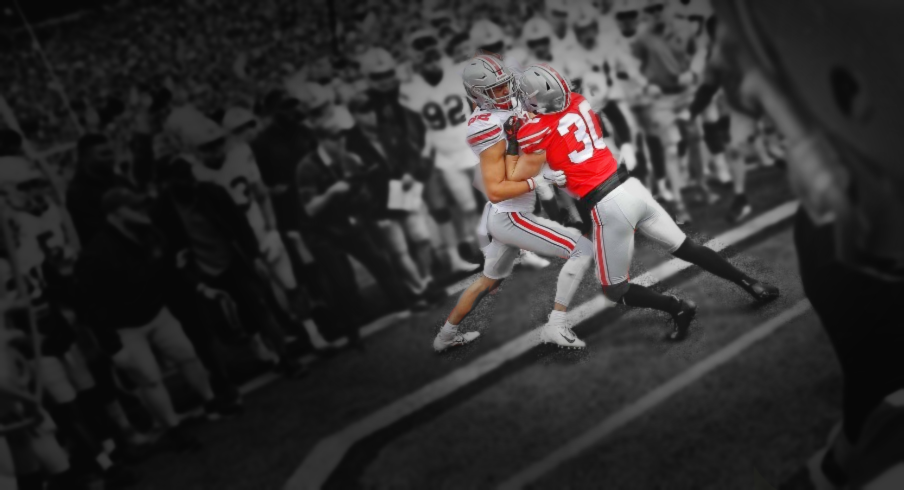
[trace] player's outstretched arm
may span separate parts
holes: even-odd
[[[517,182],[506,179],[506,140],[501,140],[480,153],[480,164],[487,196],[491,202],[496,203],[519,196],[534,189],[536,185],[532,177],[523,181]]]

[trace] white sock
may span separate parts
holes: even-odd
[[[458,331],[458,325],[454,325],[447,321],[443,326],[440,333],[444,338],[450,338],[454,336]]]
[[[563,322],[566,318],[566,312],[564,311],[552,310],[549,318],[550,322]]]

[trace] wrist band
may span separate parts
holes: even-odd
[[[533,178],[529,178],[525,181],[528,183],[530,190],[535,190],[535,186],[536,186],[535,182]]]

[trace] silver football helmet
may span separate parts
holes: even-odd
[[[509,110],[513,108],[515,95],[514,84],[514,74],[503,62],[503,60],[491,54],[479,54],[471,59],[466,65],[462,72],[463,83],[469,100],[484,110],[491,110],[498,109]],[[494,95],[494,90],[502,86],[508,86],[507,93],[499,96]]]
[[[545,64],[538,64],[527,67],[517,84],[516,92],[524,110],[544,114],[556,113],[565,110],[570,103],[571,90],[568,81],[553,68]]]

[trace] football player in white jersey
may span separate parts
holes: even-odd
[[[534,215],[536,181],[532,177],[522,182],[513,182],[506,179],[517,161],[518,149],[514,138],[521,120],[514,116],[515,102],[513,89],[514,75],[503,63],[501,59],[487,53],[473,58],[463,71],[462,78],[469,97],[476,107],[468,120],[467,142],[480,161],[481,185],[490,202],[485,206],[478,233],[484,241],[483,251],[485,258],[483,274],[462,294],[434,341],[434,349],[439,352],[471,342],[479,336],[478,332],[459,332],[460,323],[486,295],[494,291],[510,273],[521,249],[531,250],[538,253],[568,259],[559,275],[554,309],[550,314],[549,321],[539,329],[540,341],[570,348],[584,348],[584,344],[566,324],[565,312],[589,264],[593,251],[591,242],[576,230]],[[564,185],[560,173],[542,172],[545,179]]]
[[[546,0],[545,5],[545,11],[546,17],[552,30],[551,46],[555,51],[565,52],[571,50],[577,43],[575,34],[571,28],[571,21],[576,15],[576,10],[583,4],[578,0]]]
[[[301,321],[316,349],[328,346],[309,318],[307,299],[299,288],[285,244],[276,227],[276,221],[268,190],[262,182],[259,170],[249,143],[256,136],[257,122],[252,113],[246,109],[231,108],[224,114],[223,126],[229,129],[225,141],[225,159],[193,159],[192,171],[196,181],[216,184],[226,190],[238,208],[243,211],[257,240],[262,260],[276,299],[285,313],[295,316],[292,320]],[[212,121],[202,121],[203,115],[190,108],[183,108],[175,112],[170,122],[173,126],[188,125],[217,125]]]
[[[613,46],[611,33],[604,36],[601,32],[602,15],[591,4],[583,4],[578,8],[573,25],[578,44],[569,52],[565,63],[561,65],[569,80],[574,81],[576,73],[568,73],[573,66],[569,66],[573,59],[580,60],[589,65],[590,71],[586,71],[585,91],[581,92],[588,100],[595,111],[603,113],[621,153],[629,164],[629,170],[633,170],[633,165],[636,160],[634,145],[637,124],[625,99],[625,92],[616,68],[619,46]],[[598,76],[604,76],[605,87],[601,87],[597,80]],[[617,30],[612,19],[611,29]],[[621,53],[628,54],[626,46]]]
[[[244,210],[258,241],[267,264],[278,284],[287,290],[295,289],[297,284],[284,244],[276,228],[276,221],[267,189],[261,179],[260,172],[249,143],[257,134],[258,124],[254,115],[247,109],[234,107],[225,112],[222,125],[228,133],[226,159],[220,169],[213,169],[208,166],[195,166],[194,171],[197,180],[213,182],[225,188],[238,206]]]
[[[469,31],[469,37],[473,50],[479,50],[497,54],[502,57],[505,65],[513,71],[518,72],[528,65],[528,52],[522,48],[511,46],[510,40],[505,37],[503,29],[498,25],[487,19],[479,19],[473,23]]]
[[[424,29],[414,32],[408,39],[416,72],[410,82],[403,85],[400,90],[400,101],[406,106],[421,115],[426,128],[424,155],[434,160],[435,169],[425,193],[427,199],[431,201],[432,214],[439,227],[452,272],[473,271],[476,265],[463,260],[458,251],[460,244],[468,247],[476,254],[478,247],[474,233],[479,216],[472,182],[476,159],[466,143],[467,119],[470,107],[461,90],[461,82],[452,61],[443,55],[439,47],[439,39],[433,31]]]

